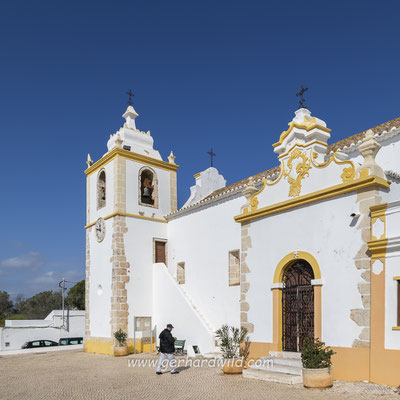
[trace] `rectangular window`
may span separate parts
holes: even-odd
[[[240,285],[240,253],[239,249],[234,251],[230,251],[229,254],[229,286],[235,286]]]
[[[183,262],[177,264],[177,280],[179,284],[185,284],[185,263]]]

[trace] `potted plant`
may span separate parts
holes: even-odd
[[[249,368],[248,361],[247,362],[249,355],[250,351],[250,347],[251,341],[249,340],[249,336],[247,336],[244,342],[240,347],[239,352],[239,357],[243,358],[244,368]]]
[[[127,334],[128,333],[124,332],[121,328],[114,333],[114,338],[117,343],[118,344],[113,346],[113,355],[116,357],[120,356],[124,356],[128,354],[128,348],[126,345],[127,338]]]
[[[313,339],[309,338],[304,340],[301,352],[301,357],[303,365],[303,386],[309,388],[325,388],[333,386],[333,378],[331,357],[335,352],[318,339]]]
[[[244,327],[237,328],[232,326],[224,325],[216,331],[216,337],[219,339],[221,351],[224,357],[224,361],[222,371],[226,374],[238,374],[242,373],[244,364],[243,356],[240,355],[240,347],[245,341],[248,333],[248,329]]]

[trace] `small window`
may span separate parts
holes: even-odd
[[[40,347],[41,345],[40,341],[36,341],[32,342],[32,347]]]
[[[5,347],[9,347],[10,346],[10,342],[5,342]]]
[[[148,167],[143,167],[139,172],[139,204],[151,207],[158,208],[158,180],[155,171]]]
[[[185,263],[183,262],[177,264],[177,282],[180,284],[185,284]]]
[[[234,251],[230,251],[229,254],[229,286],[236,286],[240,284],[240,253],[239,249]]]
[[[98,176],[97,187],[97,209],[99,209],[105,206],[106,204],[106,175],[104,170],[100,171],[100,172]]]

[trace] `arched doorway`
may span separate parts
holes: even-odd
[[[314,338],[314,290],[311,282],[314,278],[314,270],[306,260],[298,259],[288,265],[283,273],[282,302],[282,346],[284,351],[290,351],[297,352],[301,350],[304,341],[307,337]]]

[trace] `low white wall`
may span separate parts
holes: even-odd
[[[85,311],[65,311],[65,328],[61,328],[62,322],[62,316],[57,312],[53,312],[43,320],[6,320],[6,326],[0,330],[0,350],[15,350],[20,349],[25,342],[36,340],[51,340],[57,342],[62,338],[69,337],[84,337],[85,327]],[[42,322],[47,325],[42,326]]]
[[[164,263],[157,263],[153,265],[153,321],[156,326],[157,338],[157,346],[159,342],[158,336],[168,323],[172,323],[174,326],[173,335],[180,340],[186,340],[185,349],[191,354],[193,345],[198,345],[202,354],[209,352],[214,351],[215,347],[214,336],[207,327],[193,308],[180,289],[178,284],[169,273]]]

